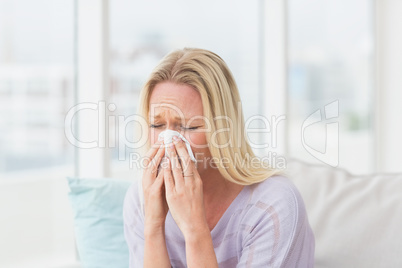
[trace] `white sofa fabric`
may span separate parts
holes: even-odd
[[[402,267],[402,174],[377,174],[361,176],[355,176],[340,168],[334,168],[324,165],[307,164],[291,158],[288,162],[286,173],[298,188],[304,199],[310,222],[314,232],[316,240],[315,267],[335,268],[362,267],[366,268]]]

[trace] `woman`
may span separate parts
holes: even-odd
[[[130,267],[313,267],[314,251],[314,239],[300,194],[288,179],[278,174],[277,170],[264,168],[256,158],[244,137],[244,118],[238,106],[240,98],[236,84],[229,69],[221,58],[212,52],[200,49],[183,49],[171,53],[165,57],[152,73],[140,95],[140,113],[149,122],[149,129],[142,129],[150,140],[141,183],[132,185],[126,196],[124,208],[125,233],[130,255]],[[182,134],[184,139],[174,138],[173,143],[165,144],[157,137],[164,130],[173,130]],[[192,162],[184,141],[188,140],[197,162]]]

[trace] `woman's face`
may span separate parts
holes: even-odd
[[[167,129],[174,130],[182,134],[189,142],[193,151],[194,155],[197,160],[197,169],[200,174],[208,167],[207,163],[211,156],[209,151],[205,133],[207,129],[207,123],[203,116],[203,110],[201,97],[199,92],[190,86],[183,84],[178,84],[170,82],[162,82],[155,86],[150,98],[149,123],[150,121],[150,137],[151,145],[157,142],[159,133]]]

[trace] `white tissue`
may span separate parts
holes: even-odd
[[[171,130],[166,130],[162,132],[161,132],[158,137],[158,140],[164,140],[164,144],[166,145],[173,142],[173,137],[176,136],[183,140],[185,142],[188,153],[192,161],[196,162],[196,160],[191,149],[190,144],[184,137],[184,136],[179,133],[179,132]],[[167,148],[165,148],[165,153],[167,156]]]

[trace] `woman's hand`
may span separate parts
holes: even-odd
[[[162,169],[158,174],[158,168],[162,161],[165,150],[162,141],[157,141],[148,152],[146,156],[146,167],[143,173],[142,183],[144,196],[145,208],[145,228],[151,232],[154,230],[160,230],[163,228],[168,210],[168,207],[165,196],[164,181]]]
[[[166,197],[169,208],[173,218],[186,239],[194,233],[202,233],[207,231],[209,234],[209,229],[206,220],[203,198],[203,188],[201,178],[194,164],[191,160],[185,145],[183,141],[175,137],[174,142],[168,145],[168,164],[163,166],[164,177],[166,192]],[[180,157],[181,165],[179,159]]]
[[[162,171],[158,174],[158,168],[161,163],[165,150],[162,142],[157,142],[149,151],[146,156],[146,168],[144,169],[142,181],[144,195],[145,209],[145,227],[144,234],[145,238],[144,251],[144,267],[150,268],[153,267],[171,267],[165,240],[165,221],[168,210],[168,206],[166,201],[165,194],[163,173]]]

